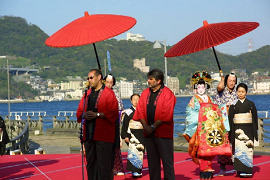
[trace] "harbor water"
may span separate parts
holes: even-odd
[[[38,112],[40,112],[43,117],[44,121],[44,132],[48,128],[52,128],[52,117],[56,115],[58,119],[65,119],[65,114],[63,113],[67,113],[66,115],[70,115],[70,120],[76,120],[75,112],[78,106],[79,101],[53,101],[49,102],[44,102],[12,103],[10,106],[10,112],[27,112],[31,113],[32,111],[36,115],[30,118],[38,118]],[[174,113],[175,119],[174,118],[175,124],[175,136],[176,136],[183,131],[184,127],[183,123],[184,121],[183,117],[185,116],[185,110],[188,103],[191,97],[177,97],[177,100]],[[267,116],[269,119],[270,113],[270,95],[251,95],[247,98],[254,102],[258,111],[258,116],[263,118]],[[8,106],[5,102],[0,105],[0,115],[3,117],[8,115]],[[130,99],[123,99],[124,108],[126,109],[131,106]],[[270,130],[268,125],[268,127],[266,127],[268,131]],[[270,120],[265,120],[269,123]],[[11,114],[15,116],[15,113]]]

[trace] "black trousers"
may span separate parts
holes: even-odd
[[[162,161],[164,172],[164,179],[167,180],[175,180],[174,163],[174,157],[173,152],[174,154],[173,143],[173,139],[165,138],[150,137],[146,137],[145,139],[145,143],[147,154],[148,163],[149,169],[150,180],[160,180],[161,178],[161,159]]]
[[[87,141],[84,143],[85,147],[87,164],[86,169],[87,167],[88,180],[112,180],[113,178],[113,171],[112,173],[113,165],[113,143],[106,142],[100,141],[96,141],[90,140],[92,141]]]

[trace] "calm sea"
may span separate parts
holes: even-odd
[[[49,122],[52,118],[52,116],[57,116],[59,111],[76,111],[79,101],[61,101],[55,102],[57,101],[54,102],[46,102],[24,103],[11,103],[10,108],[12,113],[13,112],[31,112],[33,111],[38,112],[42,111],[46,112],[47,117],[43,118],[48,121],[47,122],[44,127],[44,130],[51,127],[53,123]],[[265,117],[266,112],[268,112],[268,118],[270,115],[270,95],[251,95],[247,98],[254,102],[259,112],[259,117]],[[185,116],[185,109],[191,97],[178,97],[177,100],[175,108],[175,116]],[[6,104],[0,104],[0,114],[3,118],[3,116],[7,116],[8,112],[8,105]],[[180,124],[176,123],[175,126],[175,136],[177,136],[177,133],[181,132],[184,128],[183,124]],[[124,99],[123,102],[125,110],[126,109],[130,107],[131,105],[130,101],[128,99]],[[177,117],[174,121],[183,122],[183,119]],[[65,118],[63,117],[59,117],[63,119]],[[270,128],[267,128],[269,132]],[[75,117],[72,118],[75,120]]]

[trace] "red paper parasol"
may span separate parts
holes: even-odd
[[[90,15],[86,11],[84,16],[73,21],[62,28],[55,33],[46,40],[45,43],[48,46],[60,48],[80,46],[93,43],[94,48],[99,68],[100,69],[100,65],[95,45],[96,42],[102,41],[111,38],[120,34],[126,31],[132,27],[136,24],[136,19],[126,16],[118,15],[104,14],[100,14]]]
[[[166,52],[164,56],[167,57],[171,57],[180,56],[188,54],[207,49],[211,47],[213,49],[215,56],[220,72],[222,72],[219,63],[218,58],[217,58],[214,46],[218,45],[236,38],[251,31],[255,29],[259,26],[259,23],[255,22],[230,22],[218,23],[208,24],[207,21],[203,21],[203,26],[190,34],[176,44]]]

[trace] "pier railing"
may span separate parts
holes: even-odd
[[[259,141],[261,141],[264,147],[265,146],[270,146],[270,118],[259,118],[259,124],[258,135]],[[265,140],[268,140],[268,142],[263,141]],[[269,128],[264,128],[264,127],[268,127]]]
[[[24,121],[28,122],[30,131],[31,130],[39,130],[45,132],[48,130],[51,130],[57,133],[57,131],[62,132],[66,131],[71,132],[77,133],[80,127],[80,125],[76,120],[76,112],[74,111],[59,111],[56,116],[51,116],[49,115],[45,112],[12,112],[11,114],[14,119],[20,119]],[[257,120],[259,120],[258,126],[259,144],[260,147],[266,146],[270,146],[270,120],[267,113],[267,115],[263,115],[266,117],[261,117]],[[185,116],[176,116],[178,115],[174,116],[175,128],[175,134],[179,136],[183,133],[185,126]]]
[[[8,133],[11,139],[6,148],[7,152],[8,153],[15,150],[20,149],[21,152],[25,154],[29,152],[29,126],[28,122],[23,121],[19,120],[11,120],[10,123],[10,129],[8,129]],[[5,122],[8,123],[8,119],[6,119]],[[9,126],[6,127],[9,128]]]

